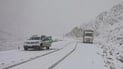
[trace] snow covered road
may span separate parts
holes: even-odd
[[[30,69],[107,69],[104,66],[104,62],[100,55],[96,54],[98,53],[96,52],[100,50],[93,44],[87,44],[79,43],[75,41],[71,40],[65,40],[67,41],[62,41],[54,43],[52,46],[51,50],[37,51],[30,51],[16,50],[0,52],[0,65],[1,63],[0,69]],[[40,57],[40,56],[49,52],[55,51],[56,50],[60,50],[49,54],[42,57]],[[36,57],[39,56],[38,58],[31,60],[31,59]],[[24,62],[22,61],[27,61],[27,62],[22,63],[20,62]],[[28,61],[26,60],[29,60],[30,58],[30,61]],[[19,64],[17,63],[21,63],[21,64]],[[13,65],[15,66],[12,66]]]
[[[69,56],[67,58],[54,68],[55,69],[107,69],[104,67],[104,63],[103,60],[100,55],[97,55],[97,52],[98,50],[96,46],[92,44],[85,44],[79,43],[76,50]]]
[[[52,52],[56,50],[62,49],[63,48],[70,43],[72,42],[70,41],[62,41],[54,43],[53,42],[51,49],[51,50],[36,51],[24,51],[23,49],[19,50],[15,50],[5,51],[1,51],[0,54],[0,69],[5,68],[11,67],[17,65],[24,63],[33,59],[34,58],[39,57],[48,53]]]
[[[50,54],[40,58],[34,60],[20,65],[15,67],[9,68],[12,69],[48,69],[51,65],[55,63],[61,59],[72,50],[75,48],[76,42],[74,42],[70,44],[63,49],[54,53]]]

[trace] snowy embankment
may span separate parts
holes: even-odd
[[[100,36],[95,39],[97,43],[102,50],[102,52],[100,52],[100,54],[103,58],[105,63],[105,66],[110,69],[123,69],[123,33],[122,35],[123,29],[123,24],[122,23],[119,23],[115,24],[110,27],[106,28],[108,30],[104,32],[106,33],[100,35]]]
[[[61,49],[62,48],[67,44],[71,42],[72,41],[60,41],[58,42],[54,42],[52,45],[51,50],[48,50],[44,51],[46,50],[38,51],[25,51],[21,48],[23,48],[23,46],[19,46],[22,47],[18,50],[16,50],[2,51],[0,53],[0,69],[3,68],[13,65],[20,63],[33,58],[40,55],[53,51],[57,49]]]

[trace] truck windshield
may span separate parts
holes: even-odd
[[[41,38],[39,37],[32,37],[28,40],[41,40]]]
[[[93,36],[93,34],[91,33],[86,33],[85,36]]]

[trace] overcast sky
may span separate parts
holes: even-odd
[[[56,36],[62,35],[69,31],[74,27],[79,25],[84,22],[87,22],[93,19],[100,13],[104,11],[105,11],[109,10],[112,6],[117,4],[123,1],[121,0],[0,0],[0,30],[3,30],[11,33],[17,35],[21,36],[25,36],[33,34],[43,34],[54,35],[58,35]]]

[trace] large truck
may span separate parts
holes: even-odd
[[[92,30],[84,30],[83,35],[83,43],[93,43],[94,33],[94,31]]]
[[[46,48],[44,49],[49,49],[51,45],[52,41],[52,37],[50,36],[46,36],[44,35],[40,36],[34,35],[32,36],[24,42],[24,50],[29,50],[29,48],[36,49],[36,50],[40,50]]]

